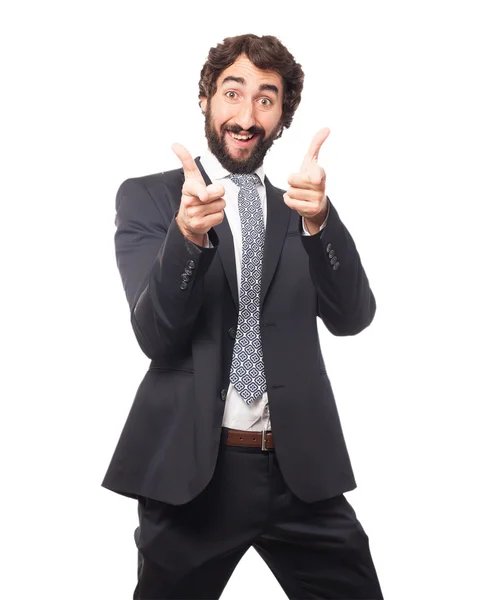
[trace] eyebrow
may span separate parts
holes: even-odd
[[[244,78],[230,75],[223,79],[222,84],[223,86],[227,81],[232,81],[240,84],[246,87],[246,82]],[[261,84],[259,87],[259,91],[271,91],[278,95],[279,95],[279,90],[277,86],[272,84]]]

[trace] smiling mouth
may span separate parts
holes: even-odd
[[[235,139],[242,140],[248,140],[252,138],[254,134],[249,134],[245,135],[241,134],[236,134],[232,132],[230,132],[231,136]]]
[[[230,138],[234,140],[235,143],[241,147],[243,146],[248,147],[246,146],[252,145],[252,141],[258,137],[258,134],[237,134],[227,130],[227,132]]]

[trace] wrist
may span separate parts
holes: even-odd
[[[307,230],[311,235],[318,233],[323,225],[327,217],[328,213],[328,205],[323,212],[323,210],[312,218],[304,217],[304,223]]]
[[[199,246],[205,247],[207,245],[206,241],[207,241],[207,234],[200,234],[194,233],[190,231],[186,228],[178,217],[176,217],[176,220],[178,227],[185,238],[186,238],[190,241]]]
[[[304,223],[307,230],[311,235],[314,235],[319,232],[325,218],[324,217],[320,219],[318,218],[311,219],[307,218],[304,219]]]

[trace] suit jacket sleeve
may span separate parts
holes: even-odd
[[[303,245],[309,257],[310,274],[317,292],[317,313],[329,331],[335,335],[355,335],[367,327],[373,320],[376,309],[376,303],[354,242],[349,232],[340,219],[336,209],[328,197],[329,205],[328,223],[323,230],[314,235],[301,237]],[[333,264],[331,260],[335,255],[337,259]]]
[[[164,357],[178,352],[189,342],[202,301],[204,276],[216,252],[218,238],[213,229],[208,233],[213,248],[202,248],[186,239],[179,230],[176,221],[178,199],[172,198],[169,190],[164,184],[156,185],[154,190],[146,188],[140,180],[130,179],[122,183],[118,191],[116,201],[116,219],[115,248],[117,263],[130,308],[132,326],[141,349],[151,360],[160,360]]]

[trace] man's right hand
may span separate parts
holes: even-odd
[[[189,152],[181,145],[176,143],[171,147],[183,165],[185,180],[183,187],[180,206],[177,218],[177,224],[184,236],[197,245],[206,246],[206,233],[213,227],[223,221],[226,203],[223,197],[225,193],[223,186],[219,184],[213,184],[206,186],[205,182],[197,165]]]

